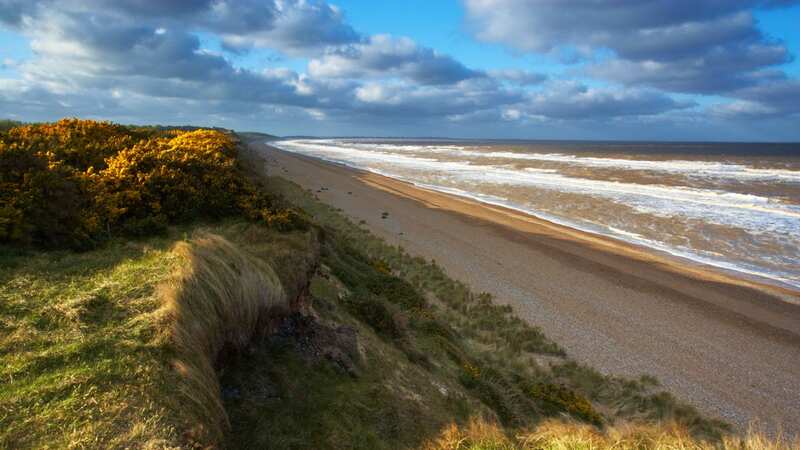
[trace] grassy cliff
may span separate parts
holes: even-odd
[[[45,234],[7,236],[0,254],[0,448],[345,448],[518,449],[538,448],[780,448],[757,434],[733,437],[725,424],[710,420],[660,390],[654,378],[631,380],[604,376],[569,359],[558,345],[491,299],[448,277],[441,267],[390,246],[295,185],[279,177],[264,177],[259,157],[237,143],[235,151],[216,135],[151,130],[135,139],[161,139],[153,144],[125,145],[97,163],[103,171],[124,151],[130,161],[140,161],[143,153],[152,164],[122,165],[160,180],[158,167],[167,166],[177,177],[198,173],[183,160],[210,167],[205,161],[227,164],[223,176],[236,187],[236,209],[195,211],[185,217],[165,214],[161,202],[175,195],[169,182],[148,185],[151,201],[139,206],[137,218],[161,215],[159,226],[150,233],[130,232],[126,215],[103,217],[111,226],[102,229],[76,219],[75,226],[93,232],[89,249],[55,248]],[[97,169],[55,166],[60,180],[74,184],[87,212],[117,191],[106,191],[98,198],[80,180]],[[204,183],[179,194],[214,200],[223,194],[225,183]],[[169,144],[175,135],[185,134],[222,147]],[[25,184],[26,178],[1,166],[0,182]],[[0,194],[0,199],[33,216],[41,202],[15,203]],[[6,136],[0,157],[19,158],[20,144],[12,149]],[[48,173],[35,159],[51,157],[28,150],[31,168]],[[18,221],[15,230],[33,230]],[[148,180],[148,176],[127,177],[123,180]]]

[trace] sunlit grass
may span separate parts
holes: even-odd
[[[525,431],[509,434],[496,424],[482,420],[473,420],[462,426],[452,425],[443,430],[442,434],[424,445],[424,450],[638,450],[645,449],[668,450],[791,450],[800,448],[800,442],[781,438],[772,440],[756,429],[752,429],[740,436],[729,435],[718,441],[713,442],[698,440],[691,436],[684,427],[671,423],[662,423],[649,425],[624,423],[602,430],[583,424],[560,421],[546,421],[531,431]]]
[[[161,304],[155,289],[173,270],[176,259],[170,251],[172,238],[154,238],[136,242],[114,241],[101,250],[85,253],[57,252],[6,253],[0,262],[0,394],[0,447],[15,448],[46,447],[89,447],[98,442],[121,445],[169,442],[175,438],[175,419],[179,406],[171,403],[170,386],[177,380],[169,365],[169,352],[156,313]]]

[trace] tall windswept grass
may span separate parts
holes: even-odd
[[[271,267],[219,236],[207,233],[198,235],[190,241],[179,243],[174,250],[185,262],[170,281],[163,286],[162,294],[165,301],[165,310],[172,323],[171,336],[178,353],[174,366],[184,379],[179,391],[186,399],[188,408],[194,408],[202,423],[196,426],[188,438],[204,442],[220,440],[228,421],[221,397],[216,364],[226,353],[239,351],[245,348],[257,334],[269,329],[271,321],[288,310],[288,303],[279,279]]]
[[[673,423],[655,424],[641,424],[625,423],[606,428],[602,431],[590,425],[554,420],[544,422],[531,432],[508,437],[499,425],[479,419],[474,419],[462,427],[452,425],[444,430],[439,437],[424,447],[425,450],[626,450],[656,449],[661,450],[791,450],[800,448],[800,441],[791,442],[784,438],[771,439],[754,428],[743,435],[728,435],[718,442],[698,440],[690,435],[686,428]]]

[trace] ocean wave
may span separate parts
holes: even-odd
[[[763,181],[789,183],[800,183],[800,171],[775,168],[759,168],[737,163],[727,162],[691,160],[658,160],[609,158],[582,156],[559,153],[527,153],[507,151],[484,151],[470,150],[467,146],[434,144],[435,145],[360,142],[352,140],[341,140],[329,139],[312,141],[291,141],[301,145],[322,145],[332,149],[339,148],[345,151],[351,150],[380,151],[388,153],[430,153],[458,158],[506,159],[512,161],[535,161],[560,163],[576,166],[680,174],[685,176],[747,181]]]
[[[800,268],[800,255],[790,253],[745,255],[723,254],[716,252],[665,244],[682,236],[644,235],[625,228],[625,217],[615,223],[599,224],[585,218],[565,216],[557,211],[542,210],[541,205],[489,194],[503,190],[491,186],[552,191],[582,196],[574,201],[592,203],[591,198],[602,198],[653,218],[664,217],[682,222],[684,227],[694,227],[693,223],[718,225],[745,232],[749,237],[744,249],[773,248],[779,242],[782,249],[800,248],[800,206],[759,195],[688,186],[673,186],[582,178],[564,175],[553,169],[529,168],[519,169],[510,164],[482,164],[474,159],[463,161],[439,158],[435,154],[453,155],[467,150],[455,145],[408,145],[315,140],[311,141],[282,141],[270,143],[280,148],[400,179],[424,187],[514,209],[570,227],[614,237],[634,244],[652,248],[701,263],[768,278],[800,288],[800,274],[779,270],[780,266]],[[675,170],[690,170],[683,163],[603,158],[590,158],[589,164],[618,164],[622,161],[645,164],[659,163]],[[706,170],[727,171],[732,164],[707,162]],[[509,151],[480,152],[501,161]],[[710,235],[707,240],[713,242],[724,237]],[[566,155],[548,154],[547,158],[561,158]],[[429,147],[434,150],[426,153],[418,150]]]

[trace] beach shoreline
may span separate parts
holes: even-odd
[[[796,434],[800,428],[800,420],[791,414],[791,405],[800,403],[793,381],[800,378],[800,295],[796,291],[702,266],[613,239],[566,227],[515,210],[423,188],[401,181],[254,143],[257,149],[268,154],[272,172],[318,192],[317,196],[354,219],[365,220],[368,229],[414,254],[435,259],[451,274],[477,289],[494,293],[500,301],[514,305],[520,316],[545,330],[573,356],[608,373],[629,376],[651,374],[661,379],[667,389],[705,412],[731,422],[741,429],[754,420]],[[386,219],[379,218],[383,211],[389,213]]]
[[[608,252],[646,263],[658,264],[661,269],[707,281],[723,283],[750,288],[771,296],[778,300],[800,306],[800,290],[774,280],[733,270],[702,263],[657,249],[643,246],[617,239],[613,237],[568,226],[523,211],[454,194],[374,173],[342,165],[344,168],[358,172],[362,180],[376,188],[422,202],[430,207],[441,208],[509,226],[520,231],[539,232],[546,230],[551,237],[590,246],[598,250]],[[521,223],[531,224],[538,229],[533,231],[528,227],[520,226]],[[484,208],[486,212],[480,212],[479,208]]]

